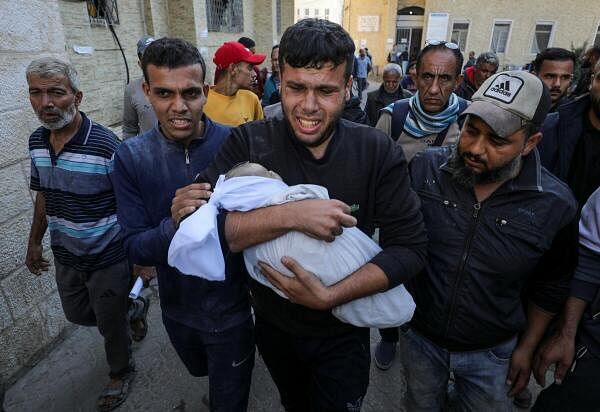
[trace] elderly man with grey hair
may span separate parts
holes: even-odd
[[[480,54],[477,59],[475,65],[465,69],[462,83],[458,87],[455,92],[458,96],[470,101],[472,96],[487,79],[496,73],[499,66],[499,61],[497,55],[493,52],[489,51]]]
[[[389,63],[384,66],[383,75],[382,77],[383,81],[381,85],[378,89],[367,94],[367,101],[365,107],[365,111],[368,117],[371,126],[375,126],[379,118],[380,110],[392,103],[398,100],[411,97],[412,93],[403,89],[400,84],[402,77],[402,69],[397,63]]]
[[[30,102],[41,124],[28,139],[31,162],[30,189],[36,192],[33,219],[27,248],[26,265],[33,274],[38,275],[49,270],[50,262],[43,255],[42,240],[47,229],[50,233],[50,244],[53,252],[57,286],[66,318],[73,323],[86,326],[96,326],[103,337],[107,361],[110,368],[110,381],[100,396],[97,407],[101,411],[111,411],[124,402],[135,374],[135,369],[131,354],[131,342],[128,331],[127,302],[131,271],[122,246],[116,214],[116,201],[111,180],[113,154],[120,141],[112,132],[89,119],[79,108],[82,98],[77,72],[71,64],[51,57],[47,57],[32,61],[26,71]]]

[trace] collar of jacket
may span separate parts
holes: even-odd
[[[523,161],[521,170],[517,176],[507,182],[504,186],[510,191],[532,191],[543,192],[542,179],[541,162],[537,148],[534,148],[527,156],[523,157]],[[439,168],[444,171],[451,174],[454,169],[445,161]]]

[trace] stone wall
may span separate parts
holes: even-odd
[[[39,277],[30,274],[24,264],[32,215],[34,194],[28,189],[30,164],[27,147],[28,137],[39,124],[30,106],[25,75],[26,66],[35,58],[51,55],[71,61],[79,72],[83,94],[82,110],[97,122],[108,126],[119,125],[122,114],[123,92],[127,77],[122,55],[108,27],[91,27],[85,2],[61,0],[0,0],[0,183],[0,251],[0,375],[0,405],[3,389],[37,361],[69,326],[64,317],[56,288],[53,269]],[[277,35],[273,33],[272,13],[274,0],[244,0],[244,31],[240,33],[215,33],[206,31],[206,0],[118,0],[119,23],[114,27],[125,53],[131,79],[142,76],[137,64],[136,42],[145,32],[157,36],[179,36],[199,45],[209,65],[207,82],[215,71],[211,56],[223,42],[246,36],[258,39],[257,51],[268,54]],[[285,0],[282,6],[282,29],[292,22],[293,0]],[[73,46],[93,48],[93,54],[77,54]],[[47,236],[44,242],[46,256],[52,261]],[[269,9],[263,15],[257,7]]]
[[[90,25],[89,19],[85,2],[58,1],[64,29],[66,45],[69,60],[74,64],[80,75],[83,94],[82,110],[97,122],[106,126],[114,125],[122,121],[123,91],[127,78],[125,63],[120,50],[108,27]],[[131,80],[141,76],[141,71],[137,64],[137,41],[146,33],[142,23],[144,19],[139,0],[119,0],[118,7],[120,24],[114,26],[115,32],[124,50]],[[84,55],[76,53],[73,46],[90,46],[94,48],[93,55]]]
[[[52,271],[39,277],[30,274],[24,264],[32,215],[33,195],[28,188],[30,164],[27,147],[28,136],[39,125],[28,100],[25,70],[30,61],[36,58],[50,55],[66,59],[65,40],[58,1],[43,0],[16,2],[9,0],[0,0],[0,85],[0,179],[2,183],[0,199],[0,251],[0,348],[0,391],[14,379],[16,372],[30,366],[38,353],[58,336],[68,326],[63,316]],[[45,256],[51,257],[48,251]]]

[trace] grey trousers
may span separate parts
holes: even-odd
[[[130,371],[133,367],[133,361],[131,355],[131,340],[129,334],[129,323],[127,318],[128,304],[128,296],[131,274],[130,266],[127,259],[110,266],[91,272],[83,272],[62,264],[55,260],[56,274],[56,281],[64,313],[69,321],[79,325],[90,326],[97,326],[100,333],[103,337],[106,357],[110,370],[110,377],[117,378]]]

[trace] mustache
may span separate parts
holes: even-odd
[[[477,155],[473,154],[469,152],[463,152],[458,154],[464,159],[466,159],[465,158],[472,162],[479,163],[483,165],[487,164],[486,163],[484,160],[483,161],[479,155]]]

